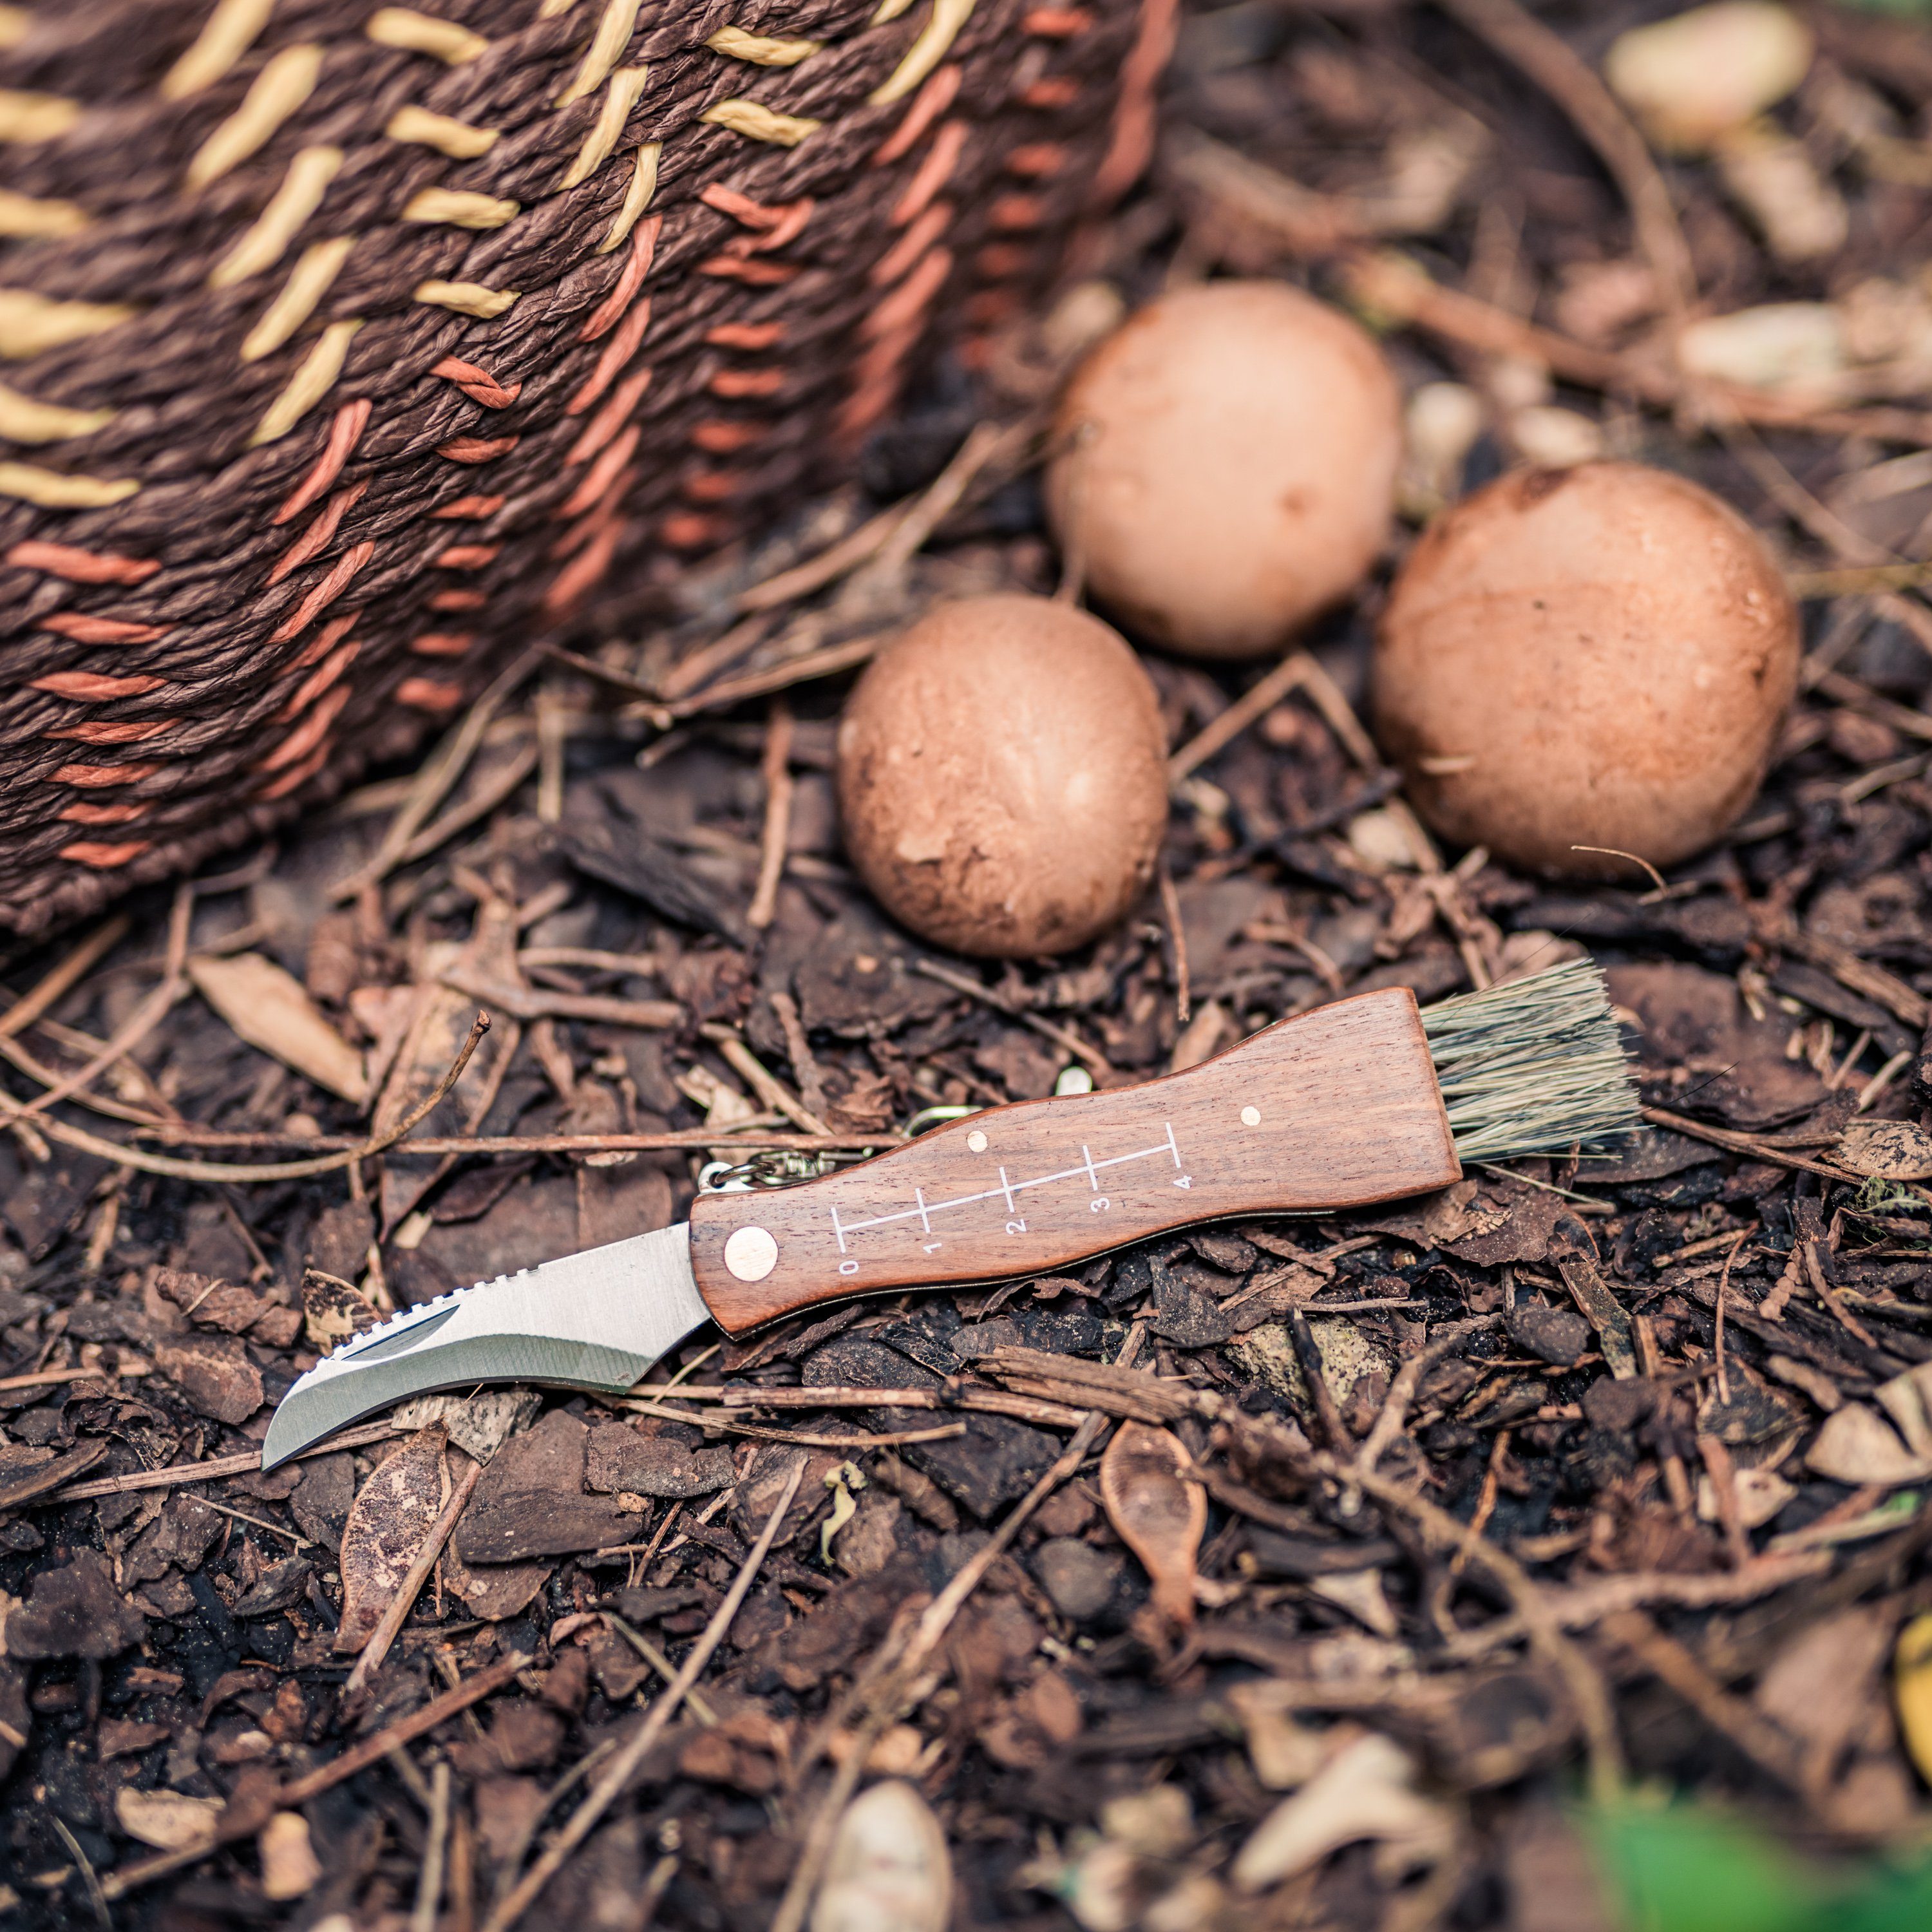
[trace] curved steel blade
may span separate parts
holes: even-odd
[[[446,1294],[350,1339],[298,1379],[277,1408],[262,1448],[262,1468],[268,1469],[370,1411],[433,1391],[492,1382],[533,1382],[608,1390],[627,1389],[660,1357],[710,1317],[692,1278],[687,1226],[679,1224]]]

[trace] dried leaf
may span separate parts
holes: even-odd
[[[1932,1456],[1913,1456],[1874,1410],[1862,1403],[1851,1403],[1826,1418],[1805,1459],[1816,1472],[1851,1486],[1872,1484],[1891,1488],[1932,1476]]]
[[[376,1628],[448,1497],[448,1479],[443,1456],[447,1432],[439,1422],[409,1438],[374,1472],[355,1501],[344,1532],[339,1560],[344,1600],[334,1646],[338,1652],[359,1652]]]
[[[1893,1120],[1853,1122],[1839,1138],[1834,1152],[1838,1163],[1861,1175],[1899,1182],[1932,1178],[1932,1133],[1916,1123]]]
[[[1447,1849],[1454,1829],[1446,1812],[1413,1790],[1415,1767],[1406,1752],[1378,1732],[1365,1732],[1342,1748],[1306,1786],[1276,1807],[1251,1835],[1235,1861],[1232,1877],[1239,1889],[1257,1892],[1310,1869],[1342,1846],[1369,1838],[1386,1841],[1401,1862],[1430,1862]]]
[[[320,1880],[323,1871],[311,1844],[309,1826],[300,1813],[281,1810],[271,1817],[258,1836],[263,1894],[272,1901],[288,1901],[305,1896]]]
[[[367,1096],[368,1083],[362,1055],[335,1029],[297,980],[271,960],[260,954],[242,954],[228,958],[196,957],[188,962],[188,974],[203,998],[241,1039],[344,1099],[358,1103]]]
[[[115,1812],[122,1830],[140,1842],[164,1851],[176,1850],[206,1838],[225,1806],[220,1798],[196,1797],[167,1790],[141,1790],[124,1786],[115,1796]]]
[[[1900,1729],[1906,1750],[1922,1778],[1932,1783],[1932,1612],[1924,1612],[1913,1619],[1900,1634],[1894,1655],[1894,1693]]]
[[[350,1283],[311,1268],[304,1274],[302,1291],[304,1330],[308,1342],[320,1352],[327,1353],[352,1335],[376,1325],[380,1318],[374,1305]]]
[[[1185,1473],[1191,1466],[1186,1450],[1170,1431],[1129,1420],[1118,1428],[1101,1462],[1100,1483],[1102,1499],[1114,1530],[1148,1571],[1156,1606],[1175,1625],[1187,1625],[1193,1620],[1196,1557],[1206,1521],[1206,1492]]]
[[[928,1806],[911,1784],[894,1780],[874,1785],[848,1805],[836,1826],[823,1884],[810,1920],[811,1932],[943,1932],[950,1922],[953,1885],[952,1866],[944,1832]]]

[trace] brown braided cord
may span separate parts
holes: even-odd
[[[1172,0],[1042,8],[1016,0],[922,0],[890,20],[875,0],[433,0],[418,10],[322,0],[44,0],[0,59],[0,925],[29,932],[242,839],[318,798],[464,705],[516,645],[754,524],[764,509],[848,459],[934,340],[985,332],[1040,285],[1098,187],[1116,193],[1141,159]]]

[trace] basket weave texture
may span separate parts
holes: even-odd
[[[332,0],[43,0],[0,14],[0,926],[29,933],[266,828],[464,706],[512,646],[582,616],[641,568],[712,548],[856,450],[935,338],[974,346],[1052,274],[1072,224],[1128,182],[1144,157],[1174,0],[431,0],[434,12]]]

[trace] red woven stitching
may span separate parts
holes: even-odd
[[[1017,97],[1022,105],[1040,111],[1060,111],[1071,106],[1078,99],[1081,90],[1078,78],[1071,76],[1046,76],[1031,83]]]
[[[724,502],[736,494],[746,480],[746,472],[732,470],[705,470],[692,472],[681,480],[680,487],[682,494],[692,502],[704,505]]]
[[[885,286],[895,281],[946,232],[955,213],[952,203],[940,200],[932,204],[868,272],[868,281],[875,286]]]
[[[776,320],[762,322],[730,322],[718,324],[707,329],[704,338],[707,344],[717,346],[758,352],[773,346],[782,339],[786,325]]]
[[[516,448],[521,437],[513,435],[494,439],[458,438],[437,447],[435,453],[448,460],[466,465],[478,465],[500,458]]]
[[[769,398],[779,392],[786,381],[784,370],[774,368],[744,370],[722,369],[715,372],[706,385],[712,392],[727,400]]]
[[[893,226],[902,226],[914,219],[930,202],[953,173],[965,146],[968,130],[965,122],[956,120],[946,122],[936,134],[932,146],[890,212],[889,219]]]
[[[275,714],[277,722],[285,722],[301,714],[340,676],[360,651],[360,640],[352,640],[333,653],[315,670]]]
[[[484,608],[488,602],[488,593],[482,590],[464,588],[448,588],[436,591],[426,600],[428,608],[434,611],[450,613],[472,611]]]
[[[620,541],[628,534],[628,525],[618,519],[598,531],[583,552],[559,572],[544,598],[543,607],[547,614],[554,615],[569,609],[600,580],[609,567]]]
[[[414,652],[424,656],[455,658],[466,656],[477,640],[474,632],[429,632],[421,634],[410,642],[409,648]]]
[[[430,375],[449,380],[470,398],[486,408],[502,409],[516,401],[524,386],[520,380],[506,388],[485,370],[453,356],[446,356],[429,370]]]
[[[873,165],[886,165],[910,152],[933,122],[951,106],[960,88],[964,74],[958,65],[950,63],[938,68],[923,85],[897,128],[876,150],[872,158]]]
[[[1089,31],[1095,24],[1095,16],[1087,10],[1077,8],[1039,7],[1027,13],[1022,22],[1022,32],[1036,38],[1064,39],[1076,37]]]
[[[664,518],[658,526],[660,539],[669,547],[681,550],[696,550],[713,547],[728,533],[730,526],[722,518],[693,512],[676,512]]]
[[[632,234],[631,255],[613,289],[586,321],[578,337],[585,343],[597,340],[614,326],[626,310],[650,268],[662,223],[662,216],[653,215],[640,223]]]
[[[94,553],[76,547],[37,539],[26,539],[14,543],[7,553],[7,561],[17,568],[34,570],[77,583],[138,584],[162,568],[159,560],[136,559],[112,553]]]
[[[333,418],[324,448],[309,472],[271,518],[272,526],[278,526],[291,520],[329,488],[359,442],[374,407],[368,398],[359,398],[341,406]]]
[[[735,280],[752,287],[773,287],[782,286],[795,279],[802,271],[797,265],[755,260],[724,254],[709,257],[697,265],[698,272],[719,278]]]
[[[344,514],[366,494],[368,486],[367,479],[358,481],[335,493],[319,515],[272,566],[266,580],[272,586],[320,553],[331,542]]]
[[[56,815],[60,820],[87,825],[104,825],[130,822],[146,815],[152,808],[148,802],[127,802],[116,804],[95,805],[77,802],[66,807]]]
[[[284,669],[288,674],[304,669],[323,658],[359,620],[362,614],[359,609],[334,616],[319,630],[316,636]]]
[[[153,642],[166,634],[165,627],[77,612],[56,611],[38,620],[38,627],[84,644],[95,644]]]
[[[69,764],[58,767],[52,775],[54,782],[80,788],[94,788],[135,783],[157,774],[166,768],[160,764],[129,764],[107,766]]]
[[[352,687],[344,684],[329,692],[300,725],[256,767],[262,772],[276,771],[314,749],[351,695]]]
[[[953,260],[950,250],[934,248],[910,273],[904,281],[876,305],[861,324],[860,334],[870,340],[889,334],[914,322],[937,295],[950,274]]]
[[[1102,206],[1124,192],[1143,170],[1152,153],[1156,134],[1155,92],[1174,45],[1178,26],[1178,0],[1144,0],[1136,40],[1123,64],[1112,142],[1089,184],[1086,198],[1090,206]]]
[[[598,499],[616,472],[628,459],[640,437],[640,425],[633,423],[628,426],[587,470],[574,490],[556,513],[561,518],[572,518],[580,514]]]
[[[764,440],[769,431],[766,424],[736,419],[714,418],[700,422],[692,429],[690,439],[692,446],[711,454],[728,454]]]
[[[488,518],[501,508],[507,499],[502,494],[465,496],[428,513],[431,520],[455,520]]]
[[[58,856],[94,869],[112,869],[126,863],[150,848],[152,841],[142,840],[112,844],[87,841],[74,842],[59,848]]]
[[[578,415],[592,406],[635,352],[651,317],[651,302],[647,297],[637,302],[602,353],[590,376],[565,406],[565,416]]]
[[[260,790],[260,795],[264,800],[275,800],[290,794],[314,776],[326,765],[332,748],[326,742],[305,760]]]
[[[146,674],[117,677],[82,671],[52,673],[31,681],[31,687],[61,697],[84,700],[105,700],[143,695],[161,687],[166,680]]]
[[[624,380],[591,420],[564,460],[567,465],[590,460],[630,416],[651,382],[653,371],[647,367]]]
[[[317,614],[338,596],[374,554],[374,542],[365,540],[346,553],[304,596],[290,616],[269,635],[270,644],[284,643],[298,636]]]
[[[432,561],[439,566],[454,569],[472,569],[484,568],[494,561],[502,547],[493,544],[451,544],[439,553]]]
[[[1008,172],[1021,177],[1042,179],[1052,178],[1064,168],[1069,154],[1065,144],[1050,140],[1022,145],[1009,152],[1003,164]]]
[[[395,692],[396,700],[412,708],[435,711],[447,711],[454,709],[463,702],[464,693],[462,685],[418,676],[403,680]]]

